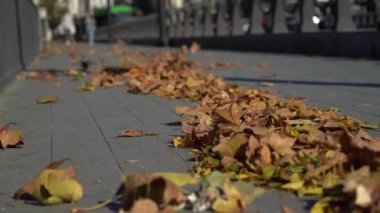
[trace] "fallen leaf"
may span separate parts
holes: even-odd
[[[123,130],[122,133],[121,131],[117,137],[139,137],[144,136],[144,135],[143,131],[142,131],[138,129],[132,129],[130,130]]]
[[[293,157],[297,154],[296,153],[293,149],[293,146],[296,140],[297,139],[285,136],[282,136],[276,133],[273,133],[268,136],[267,141],[268,145],[277,153],[280,155],[285,156]]]
[[[132,213],[143,213],[141,212],[148,213],[158,213],[159,211],[159,209],[156,203],[150,199],[141,199],[134,202],[132,207],[129,212]],[[121,212],[120,210],[119,213]],[[122,212],[124,212],[123,210]]]
[[[162,173],[153,173],[156,175],[165,178],[165,179],[170,181],[177,185],[178,187],[182,187],[186,185],[190,184],[194,185],[199,183],[199,179],[192,176],[191,174],[187,173],[175,173],[166,172]]]
[[[246,135],[244,134],[237,134],[235,135],[225,142],[222,142],[215,146],[212,150],[222,156],[236,157],[243,156],[246,154],[244,152],[245,150],[241,148],[248,143],[248,139]]]
[[[78,86],[77,90],[86,91],[95,91],[96,89],[96,87],[95,86],[87,85],[83,85],[79,87]]]
[[[76,171],[74,167],[72,166],[66,169],[58,169],[67,159],[62,160],[53,162],[43,169],[39,174],[39,175],[32,180],[28,182],[15,193],[15,200],[17,201],[24,194],[28,194],[34,197],[38,201],[42,204],[46,205],[50,205],[55,204],[66,202],[75,202],[79,200],[83,195],[83,189],[79,182],[75,179]]]
[[[19,130],[10,130],[10,123],[1,126],[0,129],[0,147],[1,149],[12,148],[19,148],[23,147],[24,144],[21,133]]]
[[[56,103],[58,101],[58,97],[54,96],[44,96],[39,98],[38,98],[36,102],[38,104],[45,104]]]
[[[310,210],[310,213],[325,213],[326,208],[330,206],[330,203],[329,202],[334,198],[328,197],[324,197],[314,204]]]
[[[174,137],[172,140],[172,141],[174,148],[179,148],[184,146],[183,142],[182,141],[181,137]]]

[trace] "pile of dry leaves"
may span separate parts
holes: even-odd
[[[270,92],[230,85],[220,78],[203,71],[200,64],[185,57],[189,48],[183,48],[179,51],[148,53],[139,51],[132,53],[126,51],[122,44],[114,45],[114,51],[125,63],[124,67],[100,69],[90,74],[90,78],[80,89],[92,91],[99,87],[127,85],[130,92],[145,94],[151,93],[156,95],[198,102],[195,108],[178,106],[175,111],[182,115],[181,124],[185,136],[173,139],[174,147],[190,148],[196,157],[193,173],[202,177],[201,192],[206,189],[207,193],[198,193],[194,198],[188,193],[185,198],[170,178],[163,178],[159,175],[151,175],[135,174],[127,175],[117,195],[124,195],[123,211],[149,206],[155,209],[165,210],[170,202],[170,208],[179,209],[178,205],[190,203],[193,209],[200,210],[210,208],[219,212],[236,212],[244,209],[254,195],[243,193],[243,189],[255,186],[262,186],[295,192],[300,196],[316,196],[322,198],[312,208],[311,212],[332,211],[363,211],[376,212],[380,207],[380,177],[377,172],[380,154],[380,138],[372,138],[365,129],[374,129],[380,126],[368,124],[357,119],[341,115],[338,109],[320,109],[308,107],[303,99],[295,97],[280,97]],[[156,187],[160,194],[153,194],[145,190]],[[137,195],[144,199],[134,203],[129,203],[138,199],[128,197]],[[190,47],[190,53],[198,51],[199,47]],[[227,173],[229,177],[222,176],[220,172]],[[338,208],[344,203],[346,209]]]
[[[376,171],[379,165],[380,149],[380,138],[372,138],[365,130],[378,127],[347,116],[342,116],[337,109],[320,109],[308,107],[301,98],[293,97],[281,98],[269,92],[229,85],[222,79],[202,71],[196,62],[186,59],[183,51],[173,52],[159,54],[145,55],[136,59],[126,53],[132,62],[126,68],[128,72],[121,74],[127,79],[129,91],[143,94],[152,93],[159,96],[197,101],[198,105],[194,108],[177,107],[176,111],[184,117],[180,120],[185,137],[173,139],[176,147],[191,148],[196,155],[197,162],[194,166],[194,173],[207,177],[215,170],[234,174],[232,179],[250,181],[256,184],[295,192],[300,196],[315,196],[324,197],[321,202],[345,201],[352,199],[352,209],[374,209],[378,207],[380,184]],[[327,206],[317,202],[315,209]]]

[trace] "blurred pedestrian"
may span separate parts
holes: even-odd
[[[57,28],[57,30],[59,34],[64,36],[65,42],[66,45],[68,46],[74,38],[73,36],[75,35],[76,31],[74,16],[68,11],[62,16],[61,21]]]
[[[39,7],[40,29],[41,47],[39,48],[43,51],[48,51],[50,47],[50,43],[52,39],[52,32],[50,26],[46,8],[41,7],[40,9]]]
[[[242,28],[243,33],[248,34],[249,34],[251,30],[252,20],[253,1],[254,0],[241,0],[240,4],[241,10],[241,17],[243,21]]]
[[[86,28],[86,32],[88,43],[89,46],[92,47],[94,46],[94,42],[96,29],[96,22],[94,18],[93,17],[89,11],[86,15],[85,24]]]

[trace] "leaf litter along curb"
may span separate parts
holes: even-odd
[[[270,92],[236,86],[228,84],[222,79],[202,71],[200,63],[186,59],[184,52],[127,52],[123,46],[119,44],[114,46],[114,51],[126,65],[117,69],[100,69],[90,74],[90,80],[83,86],[92,88],[118,86],[126,82],[130,92],[177,98],[197,102],[197,106],[192,108],[177,107],[179,113],[184,117],[180,120],[185,137],[175,138],[175,147],[191,148],[197,158],[193,171],[196,175],[207,176],[219,171],[231,174],[230,180],[244,180],[255,184],[294,192],[301,196],[318,196],[322,199],[313,206],[311,212],[336,211],[340,204],[349,202],[348,208],[353,211],[375,210],[379,205],[377,168],[379,163],[377,159],[380,154],[380,139],[371,137],[364,129],[369,128],[379,128],[379,125],[372,125],[347,116],[342,116],[338,109],[320,109],[307,107],[303,99],[295,97],[279,97]],[[352,174],[359,173],[368,167],[368,173],[362,174],[359,180]],[[340,190],[343,186],[348,190]]]
[[[371,194],[372,190],[364,187],[365,195],[354,192],[344,192],[338,189],[345,183],[341,180],[350,177],[350,173],[364,166],[370,166],[372,173],[368,177],[371,181],[377,176],[374,172],[379,163],[374,159],[380,156],[380,139],[370,137],[363,128],[378,128],[378,125],[370,125],[357,119],[341,115],[337,109],[323,109],[311,108],[306,105],[303,99],[295,97],[281,98],[270,92],[230,85],[220,78],[202,71],[197,62],[186,59],[182,52],[147,53],[142,56],[126,52],[121,46],[118,53],[122,57],[129,59],[125,66],[130,71],[117,75],[126,78],[130,92],[146,94],[151,93],[160,96],[183,99],[198,102],[195,108],[177,107],[176,111],[184,116],[180,121],[185,137],[173,139],[175,147],[183,147],[195,149],[197,161],[194,167],[194,172],[201,175],[208,175],[215,170],[233,173],[235,179],[242,179],[253,182],[258,185],[296,192],[300,196],[332,196],[331,202],[342,198],[351,199],[353,204],[352,209],[362,210],[363,206],[355,205],[354,198]],[[372,208],[379,201],[375,195],[367,205]]]

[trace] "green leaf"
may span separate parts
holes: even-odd
[[[272,165],[268,165],[268,166],[263,167],[262,173],[262,177],[264,180],[268,180],[272,178],[275,175],[277,167]]]

